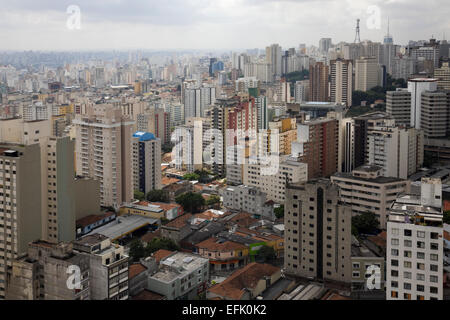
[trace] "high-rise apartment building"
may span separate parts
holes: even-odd
[[[400,125],[409,126],[411,122],[411,93],[406,89],[398,89],[395,91],[388,91],[386,94],[386,111],[389,115],[395,119],[395,124]]]
[[[434,76],[437,80],[437,89],[440,90],[450,90],[450,63],[448,62],[443,62],[441,67],[434,70]]]
[[[298,155],[303,163],[307,163],[308,167],[308,179],[323,177],[328,177],[338,171],[339,128],[338,120],[322,118],[304,122],[297,125],[297,141],[292,143],[292,153]]]
[[[321,38],[319,41],[319,51],[322,53],[327,53],[328,51],[331,47],[332,43],[332,39],[330,38]]]
[[[0,203],[0,234],[2,235],[0,239],[0,299],[4,299],[6,287],[7,273],[11,270],[13,261],[20,255],[26,252],[28,243],[41,238],[42,230],[41,223],[42,225],[41,205],[42,201],[41,184],[41,161],[39,144],[35,144],[27,146],[0,144],[0,198],[2,199]]]
[[[374,87],[378,86],[380,84],[380,80],[379,76],[380,68],[377,61],[375,57],[362,57],[356,60],[355,67],[355,90],[363,91],[364,92],[368,91]]]
[[[135,124],[136,131],[145,132],[150,132],[154,134],[157,139],[158,137],[161,141],[161,144],[165,144],[170,142],[171,136],[171,114],[167,112],[162,108],[152,108],[142,113],[137,114],[136,119],[136,126]]]
[[[386,278],[386,300],[443,300],[443,241],[442,188],[441,179],[423,178],[421,184],[421,194],[403,194],[398,196],[390,208],[387,226]]]
[[[302,184],[288,184],[286,191],[285,218],[285,273],[305,278],[312,278],[320,280],[338,282],[350,285],[351,281],[351,207],[340,202],[338,186],[325,179],[312,180]]]
[[[408,90],[411,94],[411,105],[410,112],[411,110],[410,125],[411,127],[415,127],[417,129],[421,129],[422,99],[422,93],[426,91],[436,91],[437,87],[437,79],[427,78],[416,78],[408,80]]]
[[[349,60],[338,59],[330,61],[330,73],[331,77],[330,84],[330,98],[331,102],[341,103],[349,107],[352,105],[353,78],[353,63]]]
[[[134,190],[140,191],[146,194],[152,190],[158,190],[162,188],[161,179],[162,179],[161,166],[161,141],[151,133],[145,132],[137,132],[133,134],[133,180]]]
[[[291,148],[291,144],[297,140],[297,126],[295,118],[283,118],[273,121],[269,122],[269,128],[265,133],[260,133],[259,137],[259,142],[260,146],[259,150],[259,154],[277,153],[286,155],[290,155],[292,153]]]
[[[127,300],[129,296],[128,284],[129,284],[128,256],[124,252],[124,247],[111,242],[111,239],[99,234],[91,234],[73,242],[73,248],[74,252],[88,258],[89,262],[89,272],[90,296],[92,300]]]
[[[439,138],[446,137],[448,132],[450,131],[450,102],[448,94],[445,92],[434,91],[436,92],[426,91],[421,94],[421,103],[420,126],[423,131],[425,137],[430,138]]]
[[[119,205],[124,202],[129,202],[133,197],[132,139],[134,122],[122,115],[120,109],[114,108],[106,104],[98,104],[88,108],[88,113],[81,115],[77,115],[73,122],[76,128],[76,171],[77,175],[93,178],[100,181],[100,193],[101,205],[106,206],[110,206]]]
[[[376,166],[365,165],[355,169],[350,173],[337,173],[331,177],[331,181],[337,184],[340,188],[340,196],[342,201],[351,206],[353,215],[361,214],[367,212],[374,213],[378,219],[380,228],[386,229],[387,215],[389,207],[399,194],[410,191],[410,181],[402,179],[382,176],[381,168]]]
[[[305,101],[306,101],[306,88],[302,81],[296,81],[294,91],[294,97],[295,103],[301,103]]]
[[[266,47],[266,63],[271,65],[271,70],[273,77],[277,77],[281,76],[282,72],[282,54],[281,47],[277,44],[273,44],[270,46]]]
[[[314,64],[309,66],[309,82],[310,80],[309,89],[309,100],[317,102],[325,102],[329,101],[329,83],[328,81],[329,67],[322,62],[317,62]]]

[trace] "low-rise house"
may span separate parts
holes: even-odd
[[[143,290],[147,287],[148,277],[148,270],[143,264],[139,263],[134,263],[129,266],[129,293],[132,298],[134,296]]]
[[[174,203],[177,196],[187,192],[189,192],[193,190],[193,186],[191,182],[189,181],[182,180],[165,186],[164,186],[162,190],[163,190],[167,193],[169,200],[169,201]]]
[[[219,222],[210,222],[204,226],[200,229],[192,233],[185,238],[180,241],[180,244],[183,249],[188,250],[193,252],[197,252],[198,248],[195,246],[199,243],[211,237],[216,235],[221,232],[227,230],[223,223]]]
[[[80,219],[76,220],[76,237],[78,238],[83,236],[87,234],[93,230],[110,222],[117,218],[115,212],[108,212],[98,215],[89,215]]]
[[[199,255],[210,260],[211,271],[217,271],[232,270],[236,268],[242,267],[248,263],[248,254],[249,250],[247,246],[243,244],[222,238],[212,237],[201,242],[196,245]]]
[[[159,219],[165,218],[169,220],[172,220],[184,213],[182,206],[178,204],[174,203],[167,203],[155,202],[142,201],[134,203],[127,203],[123,204],[119,210],[119,214],[122,215],[126,214],[139,215],[146,217],[152,218]]]
[[[179,244],[181,240],[189,235],[192,231],[190,221],[193,217],[191,213],[187,213],[179,217],[160,227],[162,237],[170,239]]]
[[[251,263],[246,266],[236,271],[224,281],[208,289],[207,294],[207,298],[210,299],[219,298],[225,300],[249,300],[254,299],[260,295],[269,287],[280,279],[281,275],[281,269],[277,267],[267,264]]]

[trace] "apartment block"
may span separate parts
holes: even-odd
[[[355,169],[350,173],[337,173],[330,178],[332,182],[337,184],[340,188],[340,196],[342,201],[351,206],[353,216],[367,212],[374,213],[377,217],[380,224],[380,228],[386,229],[387,217],[390,206],[399,194],[410,191],[410,181],[392,177],[384,177],[382,174],[382,168],[375,166],[366,165]]]
[[[128,290],[129,275],[128,268],[128,257],[124,252],[124,247],[112,243],[110,239],[100,234],[91,234],[73,242],[73,250],[77,253],[88,258],[89,262],[89,270],[90,296],[92,300],[127,300],[129,295]]]
[[[330,101],[338,103],[343,104],[348,107],[352,106],[353,77],[353,64],[351,60],[338,59],[330,61]]]
[[[162,179],[161,166],[161,140],[155,137],[152,133],[144,132],[137,132],[133,134],[133,181],[134,189],[142,192],[145,194],[152,190],[158,190],[162,188],[161,179]]]
[[[133,197],[132,141],[133,127],[134,122],[129,119],[122,116],[120,109],[114,108],[107,104],[97,104],[89,107],[86,114],[80,115],[77,114],[73,122],[76,129],[76,171],[77,175],[91,177],[100,181],[100,191],[101,205],[106,206],[120,205],[123,202],[129,202]]]
[[[90,300],[89,263],[89,258],[73,252],[71,243],[63,243],[55,244],[40,240],[29,243],[27,252],[13,261],[12,267],[8,273],[8,285],[6,297],[7,300]],[[80,282],[78,288],[74,281],[70,278],[76,269],[72,269],[74,266],[79,267],[80,275]],[[74,287],[69,286],[71,283]]]
[[[310,81],[309,88],[309,101],[318,101],[325,102],[329,101],[329,83],[328,79],[329,71],[329,67],[322,62],[317,62],[314,64],[309,66],[309,77]]]
[[[168,300],[182,299],[183,300],[187,299],[191,300],[197,297],[198,294],[205,291],[209,280],[209,259],[200,256],[182,252],[175,252],[160,260],[160,270],[148,278],[148,289],[159,294],[166,296]]]
[[[400,125],[409,126],[411,121],[411,93],[406,89],[398,89],[395,91],[388,91],[386,94],[386,113],[395,119],[395,124]]]
[[[339,201],[339,190],[338,186],[325,179],[311,180],[302,184],[289,184],[286,190],[285,217],[285,273],[298,277],[342,283],[349,286],[351,282],[351,207],[343,204]]]
[[[299,158],[295,158],[294,157],[273,155],[268,158],[261,159],[252,158],[245,167],[244,172],[244,185],[258,188],[267,195],[267,199],[281,204],[285,202],[286,183],[295,183],[307,181],[308,177],[308,166],[306,163],[300,162]]]
[[[320,177],[328,177],[338,171],[339,143],[339,122],[335,119],[322,118],[309,121],[305,121],[297,126],[297,141],[292,144],[292,153],[299,156],[301,162],[307,163],[308,168],[308,179],[312,179]]]
[[[0,299],[5,298],[6,282],[7,273],[11,270],[14,259],[18,258],[21,254],[26,253],[28,247],[28,243],[41,238],[42,228],[41,199],[41,161],[39,144],[27,146],[11,145],[0,144]]]
[[[424,91],[421,96],[421,111],[420,126],[424,133],[424,136],[432,139],[446,137],[450,127],[449,119],[450,113],[450,105],[446,92],[441,92],[437,91],[433,92],[429,91]]]
[[[378,86],[380,82],[379,79],[379,66],[376,57],[362,57],[356,60],[355,67],[355,90],[363,91],[364,92],[368,91],[374,87]]]
[[[443,300],[443,256],[444,252],[443,245],[442,185],[440,179],[423,178],[421,185],[421,194],[401,194],[391,206],[387,225],[386,280],[386,300]]]
[[[267,198],[266,194],[257,188],[243,185],[239,185],[241,186],[231,187],[231,186],[224,189],[222,193],[223,201],[223,206],[229,209],[233,210],[242,211],[256,215],[262,218],[266,218],[274,221],[273,205],[267,204]]]

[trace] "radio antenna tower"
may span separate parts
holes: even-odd
[[[356,33],[354,43],[360,43],[360,29],[359,22],[360,24],[360,19],[357,19]]]

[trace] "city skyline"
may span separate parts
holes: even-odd
[[[415,39],[444,38],[449,28],[448,17],[450,10],[443,0],[439,0],[423,3],[417,0],[363,1],[334,0],[306,1],[258,1],[250,0],[192,1],[148,2],[130,1],[124,2],[82,1],[62,1],[56,4],[52,1],[28,1],[0,2],[4,9],[0,14],[2,30],[0,34],[0,50],[43,50],[48,51],[95,50],[132,50],[143,49],[166,50],[239,50],[247,48],[263,48],[269,43],[279,43],[283,48],[296,47],[301,43],[317,46],[319,38],[330,37],[335,44],[341,41],[354,42],[356,19],[361,19],[361,40],[381,41],[387,32],[388,17],[390,22],[390,31],[395,43],[406,44],[411,37],[410,30],[415,29]],[[75,13],[68,8],[75,5],[80,11],[80,24],[71,29],[66,24]],[[324,9],[335,14],[323,17]]]

